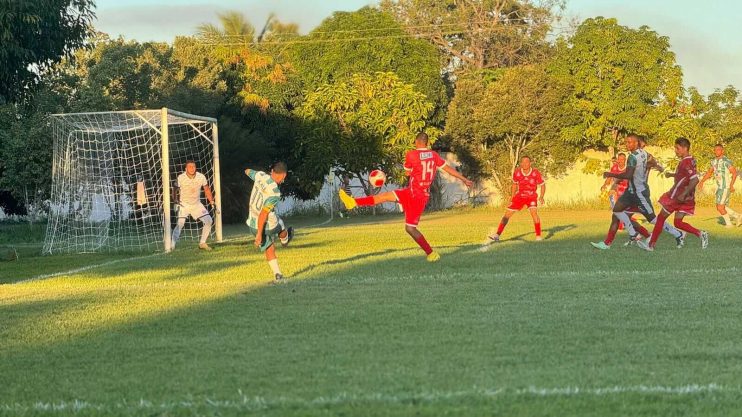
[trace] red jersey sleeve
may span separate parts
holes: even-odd
[[[409,172],[413,170],[413,151],[410,151],[406,153],[404,165],[403,166],[405,170]]]

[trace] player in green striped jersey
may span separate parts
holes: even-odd
[[[293,227],[286,228],[282,220],[276,214],[274,210],[281,197],[279,186],[285,179],[287,175],[287,167],[285,163],[279,162],[273,166],[270,174],[250,169],[245,169],[245,174],[254,181],[249,204],[249,216],[246,223],[250,232],[255,238],[254,245],[265,253],[266,259],[274,274],[276,281],[280,281],[284,278],[279,268],[275,250],[275,241],[279,240],[284,247],[293,239]]]
[[[730,196],[734,191],[734,185],[738,173],[731,160],[725,155],[725,151],[722,144],[717,144],[714,148],[715,158],[712,160],[709,168],[697,187],[702,188],[705,181],[713,175],[717,185],[716,198],[716,207],[723,219],[727,228],[732,227],[732,221],[734,220],[737,226],[742,225],[742,216],[729,206]]]

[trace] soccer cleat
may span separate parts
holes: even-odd
[[[199,245],[199,249],[207,251],[211,251],[212,249],[208,244],[204,243],[200,243]]]
[[[653,247],[648,244],[648,242],[641,239],[639,239],[635,241],[636,245],[640,248],[647,251],[653,251],[654,249]]]
[[[540,236],[536,236],[535,238],[535,241],[542,241],[543,239],[543,237],[539,235]]]
[[[426,260],[427,258],[427,261],[432,263],[440,260],[440,255],[436,252],[434,251],[427,255]]]
[[[351,210],[355,208],[357,204],[354,198],[346,193],[345,190],[341,189],[339,191],[339,196],[341,201],[342,201],[345,206],[347,210]]]
[[[709,241],[709,236],[708,232],[704,231],[701,231],[700,240],[701,238],[701,245],[702,249],[706,249],[708,247]]]
[[[293,227],[289,227],[285,230],[287,230],[287,237],[283,238],[280,239],[282,246],[286,246],[293,240],[294,236],[294,231]]]
[[[725,228],[730,229],[734,227],[732,223],[730,222],[731,223],[726,223],[724,226]]]
[[[685,244],[686,233],[685,232],[681,232],[681,236],[676,238],[676,247],[679,249],[683,248]]]
[[[494,243],[499,242],[499,235],[495,234],[493,235],[489,235],[487,236],[479,249],[480,252],[486,252],[489,248],[490,245]]]
[[[606,250],[610,249],[611,246],[604,243],[606,242],[591,242],[591,245],[595,248],[602,250]]]
[[[285,279],[283,275],[280,273],[276,273],[275,276],[275,281],[278,282],[283,281]]]

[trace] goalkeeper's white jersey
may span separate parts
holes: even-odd
[[[277,183],[273,180],[269,174],[261,171],[250,171],[249,175],[254,181],[254,185],[250,196],[249,213],[249,217],[247,223],[250,227],[257,228],[257,220],[260,213],[264,209],[272,211],[281,199],[280,191]]]
[[[194,205],[200,203],[201,189],[208,184],[206,177],[198,171],[192,179],[184,172],[178,176],[177,180],[180,193],[180,203],[184,205]]]

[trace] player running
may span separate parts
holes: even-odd
[[[656,223],[656,217],[650,199],[649,188],[647,182],[649,169],[653,167],[664,170],[647,151],[640,147],[640,142],[643,138],[636,134],[629,134],[625,140],[626,147],[629,153],[626,170],[622,173],[604,172],[604,178],[629,179],[629,186],[626,192],[619,198],[614,206],[612,221],[606,239],[602,242],[591,242],[592,246],[598,249],[605,250],[609,249],[618,230],[618,223],[622,222],[630,237],[629,243],[634,242],[638,239],[640,234],[645,237],[650,237],[647,230],[637,224],[631,224],[630,213],[640,213],[651,223]],[[684,246],[684,238],[682,233],[666,223],[663,227],[676,238],[677,248]]]
[[[719,213],[721,214],[727,228],[732,227],[732,219],[736,220],[736,226],[742,226],[742,215],[736,212],[729,207],[730,196],[734,191],[734,186],[737,176],[737,171],[732,162],[725,154],[724,148],[722,144],[717,144],[714,148],[715,158],[711,160],[711,165],[699,183],[698,188],[702,190],[704,182],[713,175],[717,184],[716,199],[716,207]]]
[[[429,189],[435,177],[437,170],[442,170],[463,182],[467,187],[471,187],[473,183],[447,164],[437,153],[428,148],[429,137],[426,133],[420,132],[415,139],[415,150],[408,151],[405,157],[404,168],[410,178],[407,188],[399,189],[372,196],[354,198],[341,188],[339,192],[340,198],[347,209],[351,210],[358,206],[371,206],[388,202],[398,202],[403,208],[405,215],[405,230],[424,251],[429,262],[437,262],[441,256],[433,250],[423,235],[417,228],[429,198]]]
[[[215,206],[213,194],[206,178],[203,174],[197,171],[196,163],[192,160],[186,161],[185,171],[177,177],[177,184],[173,191],[173,199],[176,203],[178,207],[178,214],[177,223],[172,232],[171,241],[171,250],[175,249],[177,241],[188,217],[201,221],[203,224],[199,246],[200,249],[208,251],[212,250],[206,242],[211,230],[213,224],[213,220],[207,209],[200,201],[200,195],[202,187],[209,205],[214,209]]]
[[[682,220],[685,216],[694,214],[695,206],[695,187],[699,183],[695,160],[689,153],[691,144],[687,138],[678,138],[675,142],[675,153],[681,160],[675,173],[664,173],[668,177],[674,177],[674,186],[660,198],[659,202],[662,207],[648,244],[642,241],[636,242],[639,247],[649,251],[653,251],[666,219],[675,211],[674,224],[676,228],[700,237],[702,249],[706,249],[708,245],[708,233],[697,229]]]
[[[542,241],[541,230],[541,224],[537,209],[539,203],[544,205],[545,183],[541,174],[537,169],[532,167],[530,157],[522,156],[520,163],[519,168],[515,170],[512,177],[513,181],[511,192],[512,197],[511,203],[507,208],[495,233],[487,236],[482,246],[481,250],[485,250],[491,244],[498,241],[510,219],[514,214],[524,208],[528,208],[534,223],[535,235],[535,241]],[[536,192],[539,190],[540,194]]]
[[[279,186],[285,179],[287,175],[287,165],[282,162],[277,162],[273,167],[270,174],[250,169],[245,169],[245,174],[255,182],[251,192],[249,206],[249,216],[246,223],[251,234],[255,236],[254,245],[265,253],[266,259],[274,275],[276,282],[284,279],[279,267],[274,244],[277,239],[286,247],[293,238],[294,232],[292,227],[286,228],[282,219],[277,216],[274,210],[281,197]]]

